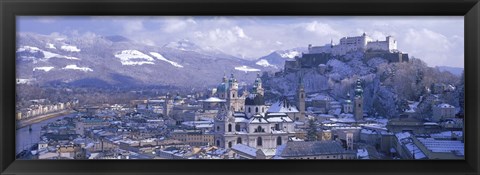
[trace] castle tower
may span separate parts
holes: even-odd
[[[298,83],[296,99],[297,105],[300,114],[301,115],[294,119],[297,121],[305,121],[305,92],[302,78],[299,78],[299,82]]]
[[[361,80],[359,79],[357,79],[355,91],[354,104],[354,116],[357,122],[358,121],[363,120],[363,89],[361,84]]]
[[[173,108],[173,100],[171,96],[169,95],[171,94],[167,94],[165,100],[164,104],[163,105],[163,114],[166,118],[167,117],[172,114],[171,113],[171,112]]]

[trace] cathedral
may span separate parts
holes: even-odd
[[[240,97],[238,93],[238,82],[232,74],[229,80],[224,75],[222,83],[218,85],[216,95],[218,98],[225,99],[225,101],[214,120],[214,124],[215,142],[216,146],[224,148],[230,148],[237,144],[242,144],[259,149],[272,149],[287,142],[289,138],[294,136],[295,130],[294,120],[289,117],[287,113],[281,112],[268,112],[269,106],[265,105],[264,90],[262,86],[262,80],[258,74],[250,92],[245,91]],[[298,91],[304,93],[296,98],[303,99],[305,96],[303,89]],[[304,102],[299,104],[304,106]]]

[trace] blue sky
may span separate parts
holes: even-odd
[[[385,36],[392,35],[398,42],[398,49],[423,60],[430,66],[443,66],[464,67],[464,21],[463,16],[427,16],[417,17],[413,16],[403,17],[337,17],[333,16],[291,17],[282,16],[260,17],[249,16],[245,17],[225,17],[203,16],[192,17],[188,16],[152,17],[77,16],[61,17],[54,16],[44,17],[37,17],[22,16],[17,18],[17,31],[22,32],[30,32],[48,35],[56,35],[66,37],[76,36],[121,35],[140,43],[161,46],[169,42],[187,39],[203,47],[213,47],[236,56],[254,59],[266,55],[275,50],[299,47],[305,47],[309,44],[316,45],[323,45],[329,43],[332,39],[336,44],[342,36],[357,36],[365,32],[374,39],[384,40]]]

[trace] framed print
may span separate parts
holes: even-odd
[[[369,174],[373,173],[428,174],[478,174],[478,99],[478,80],[479,8],[478,1],[392,1],[386,2],[362,1],[358,2],[302,1],[180,1],[102,1],[98,2],[70,1],[19,1],[1,2],[1,94],[0,167],[2,174],[93,174],[222,173],[260,173],[271,174],[294,173]]]

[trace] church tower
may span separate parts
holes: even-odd
[[[171,114],[171,110],[173,109],[173,100],[170,94],[167,94],[163,105],[163,114],[166,118],[167,117]]]
[[[357,79],[355,91],[354,104],[354,116],[357,122],[358,121],[363,120],[363,89],[361,84],[361,80],[359,79]]]
[[[239,84],[237,80],[232,73],[231,76],[229,80],[228,81],[228,86],[227,103],[229,110],[236,112],[243,111],[244,105],[244,97],[239,97],[238,91],[239,89]]]
[[[297,121],[305,121],[305,93],[304,86],[302,78],[299,78],[299,82],[298,83],[296,99],[297,105],[300,115],[294,119]]]
[[[260,77],[260,75],[261,74],[257,73],[257,77],[254,84],[254,89],[255,93],[259,94],[260,95],[264,96],[264,90],[262,86],[262,81]]]
[[[351,93],[347,93],[347,98],[344,102],[343,107],[343,112],[346,113],[353,113],[353,108],[351,99],[350,94]]]

